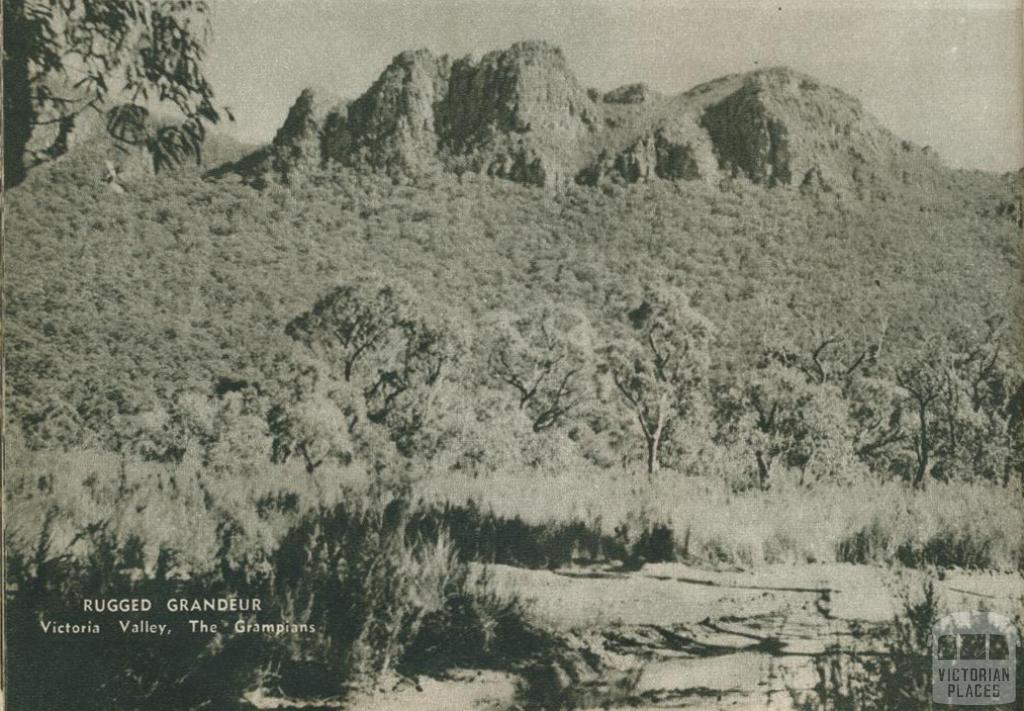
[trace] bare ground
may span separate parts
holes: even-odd
[[[494,583],[531,601],[538,622],[554,631],[564,644],[561,653],[517,671],[457,670],[442,678],[395,679],[379,686],[375,691],[349,699],[343,708],[378,711],[432,710],[503,711],[532,708],[734,709],[793,709],[793,692],[809,691],[816,682],[815,659],[834,643],[871,651],[872,632],[890,620],[901,605],[900,595],[920,591],[924,573],[844,564],[768,566],[749,571],[712,571],[679,564],[650,564],[637,572],[597,566],[546,571],[490,566]],[[948,610],[987,609],[1014,614],[1023,602],[1024,582],[1019,574],[948,572],[941,574],[937,585]],[[275,702],[265,698],[258,705],[268,707]]]

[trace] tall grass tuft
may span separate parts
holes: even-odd
[[[530,623],[525,604],[514,595],[498,593],[488,577],[461,560],[450,536],[442,528],[426,535],[409,526],[416,513],[404,496],[346,491],[335,505],[320,507],[302,516],[268,552],[257,544],[245,549],[244,538],[229,522],[219,528],[222,541],[215,565],[205,570],[168,572],[165,565],[148,572],[140,560],[139,541],[116,536],[109,525],[88,526],[63,547],[54,544],[55,514],[44,519],[35,549],[11,552],[8,562],[9,643],[19,651],[9,664],[9,697],[14,708],[128,711],[147,709],[232,708],[244,692],[260,689],[302,698],[335,697],[370,684],[393,671],[435,670],[464,662],[505,664],[540,647],[547,637]],[[87,615],[105,626],[104,634],[69,637],[44,634],[38,622],[49,619],[85,622],[80,602],[85,598],[152,598],[151,622],[171,624],[172,633],[164,638],[117,633],[115,617]],[[190,633],[184,617],[160,610],[164,598],[258,597],[264,609],[240,619],[243,624],[286,622],[297,628],[286,634],[237,629],[237,616],[221,619],[217,633]]]
[[[343,687],[369,683],[430,650],[434,660],[484,659],[500,650],[511,654],[506,637],[522,641],[529,631],[525,607],[516,597],[496,594],[486,576],[474,575],[467,563],[461,561],[449,534],[441,528],[426,535],[409,524],[420,516],[403,497],[380,502],[353,494],[343,503],[310,514],[286,536],[272,561],[273,575],[267,589],[277,602],[299,612],[301,621],[315,625],[322,640],[315,653],[324,670],[336,674]],[[304,642],[291,651],[296,656],[310,657],[310,645]]]
[[[790,692],[796,707],[802,711],[924,711],[951,707],[932,702],[931,632],[934,625],[946,611],[933,582],[929,580],[923,583],[920,594],[904,596],[903,607],[883,632],[881,652],[835,646],[815,662],[819,679],[812,693]],[[1018,690],[1024,679],[1024,670],[1018,665],[1016,682]],[[1010,711],[1007,704],[988,708]],[[1022,651],[1018,645],[1017,658]]]
[[[807,486],[781,478],[769,491],[750,490],[737,492],[722,480],[663,471],[656,481],[609,472],[567,471],[551,476],[531,478],[450,477],[417,483],[416,493],[439,510],[470,507],[482,533],[488,531],[488,521],[515,521],[516,532],[509,531],[504,549],[524,551],[557,532],[562,541],[585,529],[588,545],[579,547],[590,555],[625,561],[638,554],[649,561],[680,559],[699,564],[749,566],[817,562],[841,562],[919,567],[938,566],[977,569],[1021,570],[1024,563],[1024,498],[1018,488],[983,482],[934,482],[923,492],[900,482],[863,480],[845,484],[830,483]],[[537,566],[543,554],[501,556],[500,552],[482,551],[483,559]]]

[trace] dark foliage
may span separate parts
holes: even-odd
[[[120,540],[106,525],[83,530],[65,553],[53,550],[49,523],[31,556],[13,555],[8,562],[8,644],[18,650],[8,665],[8,699],[18,709],[164,709],[235,708],[244,692],[265,688],[304,698],[338,696],[368,683],[395,668],[436,672],[463,662],[509,664],[538,652],[550,639],[528,621],[526,610],[517,597],[495,593],[486,573],[474,573],[462,562],[441,528],[430,537],[411,530],[409,504],[399,497],[386,502],[350,495],[345,503],[304,516],[268,555],[252,549],[241,554],[227,527],[217,566],[207,574],[180,577],[161,566],[149,572],[142,570],[137,540]],[[263,612],[180,614],[166,610],[166,599],[232,597],[261,599]],[[91,613],[82,611],[82,600],[146,598],[155,601],[151,613]],[[40,627],[43,621],[102,624],[103,634],[49,635]],[[117,619],[144,619],[173,630],[165,636],[123,634],[116,630]],[[303,626],[300,632],[284,634],[242,631],[234,625],[240,618],[246,623],[289,623]],[[186,622],[190,617],[221,624],[221,632],[191,633]]]
[[[207,123],[216,123],[221,116],[213,104],[213,91],[202,69],[209,32],[207,3],[203,0],[61,0],[4,0],[4,95],[5,175],[8,186],[18,185],[33,166],[65,154],[76,126],[105,114],[106,129],[113,138],[127,145],[146,147],[157,169],[199,158]],[[149,105],[171,109],[182,117],[181,123],[160,125],[150,119]]]

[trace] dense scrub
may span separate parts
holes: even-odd
[[[8,642],[17,652],[8,664],[9,700],[20,709],[131,709],[236,708],[243,693],[269,689],[293,698],[340,697],[394,672],[415,673],[471,662],[476,666],[522,663],[551,641],[529,622],[523,603],[513,595],[495,591],[485,572],[475,572],[459,561],[449,538],[440,530],[429,536],[410,533],[406,500],[347,494],[343,502],[302,515],[267,552],[249,547],[242,555],[230,524],[219,529],[223,545],[204,565],[183,570],[173,547],[160,547],[155,568],[147,568],[144,543],[134,536],[122,537],[106,522],[80,529],[69,546],[60,546],[55,509],[45,519],[33,551],[13,550],[8,568]],[[176,614],[165,607],[166,600],[219,598],[260,599],[260,612]],[[153,613],[100,614],[82,611],[83,599],[153,599]],[[117,633],[117,619],[169,625],[166,637]],[[103,633],[51,634],[41,628],[44,623],[104,626]],[[194,633],[187,618],[221,625],[217,632]]]
[[[223,408],[224,396],[249,392],[245,416],[265,421],[289,400],[310,400],[295,384],[303,357],[329,367],[339,353],[325,351],[322,335],[284,328],[340,286],[354,291],[336,311],[383,308],[376,297],[392,289],[392,327],[444,338],[444,396],[466,420],[463,427],[494,432],[497,422],[527,413],[538,441],[569,437],[578,455],[604,465],[643,462],[649,454],[657,418],[637,415],[663,392],[669,401],[657,459],[677,470],[707,472],[707,464],[692,457],[708,440],[729,450],[737,470],[762,487],[777,468],[800,467],[812,476],[856,475],[860,466],[910,480],[964,476],[1006,481],[1020,471],[1020,238],[1014,222],[995,213],[998,195],[1015,190],[997,177],[949,172],[949,185],[884,201],[841,200],[733,183],[725,187],[660,183],[630,188],[579,188],[556,194],[501,182],[440,177],[406,186],[348,172],[258,192],[244,186],[177,175],[140,181],[126,199],[91,181],[89,164],[67,160],[10,195],[7,294],[8,414],[33,448],[87,446],[176,460],[220,434],[197,433],[194,421]],[[673,382],[624,380],[621,369],[643,366],[648,332],[676,333],[704,329],[698,347],[707,351]],[[549,382],[531,400],[514,384],[517,376],[546,375]],[[545,361],[572,363],[563,393],[553,381],[568,371],[543,371]],[[379,361],[369,360],[359,388],[370,389]],[[494,349],[510,353],[514,363],[494,363]],[[212,428],[235,426],[240,418],[224,415]],[[693,312],[682,323],[678,304]]]
[[[794,478],[765,492],[752,488],[737,494],[724,482],[704,477],[670,477],[652,484],[640,477],[594,469],[584,472],[540,473],[530,478],[458,474],[409,483],[408,535],[433,540],[444,534],[462,560],[545,568],[589,561],[633,563],[680,559],[698,563],[747,567],[768,564],[842,561],[846,562],[1014,570],[1024,565],[1024,517],[1020,516],[1019,490],[988,483],[935,483],[922,493],[901,482],[866,481],[845,485],[799,486]],[[10,552],[29,557],[45,533],[55,550],[75,553],[79,531],[102,524],[137,551],[138,566],[154,576],[159,568],[177,576],[214,572],[223,556],[235,566],[267,554],[309,512],[344,501],[344,491],[379,489],[379,474],[337,469],[320,469],[322,492],[318,491],[300,462],[270,463],[235,474],[212,474],[195,461],[157,463],[93,452],[46,453],[14,451],[9,461],[7,542]]]
[[[36,627],[43,610],[65,609],[86,595],[262,595],[284,616],[308,618],[320,632],[302,642],[181,636],[161,678],[120,672],[155,667],[133,642],[100,648],[86,638],[71,651],[85,662],[53,699],[93,699],[102,708],[199,707],[266,684],[327,696],[418,659],[500,659],[543,643],[516,600],[498,595],[468,569],[469,561],[557,567],[582,559],[625,563],[678,559],[735,565],[819,561],[1020,569],[1024,442],[1019,229],[1001,208],[1020,191],[1009,178],[949,172],[945,184],[849,199],[744,183],[573,187],[559,193],[471,177],[437,176],[407,183],[348,172],[314,174],[288,187],[203,181],[184,172],[138,180],[121,196],[97,182],[93,165],[71,155],[6,195],[7,470],[5,516],[13,632],[28,661],[11,672],[11,699],[28,677],[63,659]]]

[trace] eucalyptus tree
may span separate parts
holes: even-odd
[[[465,349],[459,330],[448,320],[425,312],[414,293],[401,283],[373,278],[362,282],[335,287],[315,302],[311,309],[292,320],[286,327],[286,333],[306,348],[306,352],[324,366],[329,376],[359,399],[366,422],[385,428],[399,451],[407,455],[428,454],[441,438],[445,412],[455,407],[451,385],[458,375],[456,371]]]
[[[544,303],[517,313],[502,311],[492,314],[485,328],[487,342],[486,363],[489,376],[513,395],[518,408],[528,415],[535,433],[559,426],[576,414],[587,398],[593,371],[593,331],[585,315],[577,310]]]
[[[210,6],[205,0],[3,0],[3,63],[4,173],[7,186],[19,184],[33,165],[66,153],[69,138],[77,123],[89,113],[105,117],[108,132],[119,141],[144,147],[152,154],[156,168],[199,157],[207,123],[218,123],[221,112],[213,104],[214,91],[202,68],[210,33]],[[181,122],[158,125],[149,119],[152,108],[181,116]]]
[[[629,326],[624,334],[610,342],[603,350],[604,368],[639,428],[646,448],[646,465],[648,476],[653,478],[660,470],[660,451],[667,434],[693,412],[700,401],[710,366],[709,350],[715,330],[710,321],[692,307],[686,294],[678,288],[665,286],[646,290],[641,304],[626,314]]]

